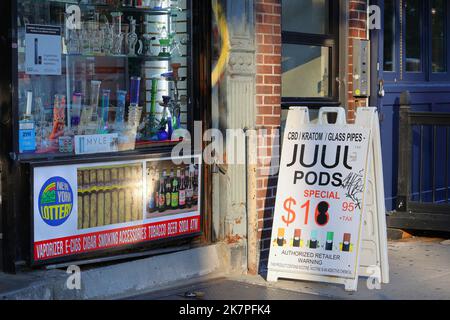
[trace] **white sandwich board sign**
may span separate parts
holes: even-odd
[[[268,268],[268,282],[282,278],[327,282],[344,284],[347,291],[357,291],[358,276],[368,276],[379,283],[389,283],[389,276],[387,254],[387,245],[380,138],[377,108],[358,108],[355,124],[347,124],[344,108],[322,108],[319,113],[318,124],[312,124],[309,119],[309,112],[307,108],[294,107],[289,110],[283,141]],[[329,125],[326,120],[329,113],[337,113],[337,122]]]

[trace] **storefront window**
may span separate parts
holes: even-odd
[[[282,80],[283,82],[282,93],[283,97],[295,97],[299,96],[308,97],[329,97],[329,71],[330,65],[329,52],[329,48],[325,47],[299,45],[283,44]],[[300,79],[309,79],[306,81],[297,81]]]
[[[406,9],[405,11],[406,27],[405,39],[406,63],[406,72],[418,72],[422,71],[422,57],[421,40],[422,36],[421,29],[421,16],[422,0],[407,0],[405,5]]]
[[[284,107],[299,105],[310,105],[330,103],[335,104],[339,99],[336,79],[338,74],[339,50],[339,1],[315,0],[282,0],[282,99]]]
[[[118,1],[107,0],[59,1],[42,1],[20,0],[18,4],[18,143],[19,153],[23,155],[74,155],[126,151],[172,143],[171,138],[175,130],[188,127],[189,75],[189,12],[185,0],[175,1]]]
[[[396,33],[396,19],[395,12],[396,0],[385,0],[384,9],[384,71],[388,72],[392,72],[396,70],[396,63],[395,59],[396,55],[395,53]]]
[[[327,34],[329,30],[329,0],[283,0],[282,2],[283,30],[286,31],[317,34]]]
[[[432,38],[432,72],[437,73],[447,72],[446,60],[445,55],[446,57],[446,20],[445,22],[446,4],[447,2],[443,0],[433,0],[431,6],[431,16],[432,30],[431,34]]]

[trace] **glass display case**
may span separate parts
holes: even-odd
[[[134,251],[145,251],[197,241],[209,227],[202,220],[208,197],[207,174],[201,156],[202,149],[194,143],[194,121],[200,121],[205,131],[210,124],[211,80],[210,44],[211,36],[211,0],[15,0],[0,2],[0,12],[10,12],[9,19],[0,20],[0,68],[6,72],[0,73],[1,151],[1,217],[0,244],[4,249],[5,270],[14,272],[21,265],[37,266],[89,259],[110,259]],[[192,148],[176,156],[171,153],[180,142]]]
[[[28,158],[122,152],[150,148],[155,145],[170,144],[173,132],[179,129],[188,129],[191,116],[189,84],[191,80],[190,19],[190,5],[188,0],[130,1],[91,0],[71,1],[52,1],[19,0],[17,4],[18,58],[18,118],[17,129],[19,158]],[[177,141],[184,136],[177,134]]]

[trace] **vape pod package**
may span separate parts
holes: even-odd
[[[334,250],[333,249],[334,232],[327,232],[327,237],[325,246],[325,250],[330,251]]]
[[[284,246],[285,242],[285,229],[283,228],[279,228],[278,231],[278,235],[276,241],[276,245],[280,246],[280,247]]]
[[[344,252],[350,252],[351,250],[351,242],[350,244],[351,238],[351,234],[347,233],[345,233],[343,237],[342,250]]]
[[[312,249],[317,249],[318,247],[318,232],[317,230],[313,230],[312,232],[311,230],[311,238],[309,242],[309,248]]]
[[[301,229],[295,229],[294,234],[293,243],[293,247],[295,247],[300,248],[301,246]]]

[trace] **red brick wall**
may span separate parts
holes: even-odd
[[[367,35],[367,30],[366,26],[367,22],[367,4],[366,0],[350,0],[349,7],[349,33],[348,64],[348,73],[349,71],[348,80],[348,120],[352,123],[355,119],[355,111],[358,106],[366,106],[366,99],[355,100],[353,96],[353,39],[366,39]]]
[[[278,137],[276,134],[280,127],[281,121],[281,0],[256,0],[256,30],[257,52],[257,125],[259,129],[267,129],[269,139],[259,142],[259,163],[257,186],[257,206],[259,218],[260,252],[260,260],[262,264],[267,261],[271,234],[270,235],[275,201],[275,196],[277,181],[277,176],[272,174],[268,170],[272,156],[277,156],[277,150],[273,150],[272,146]]]

